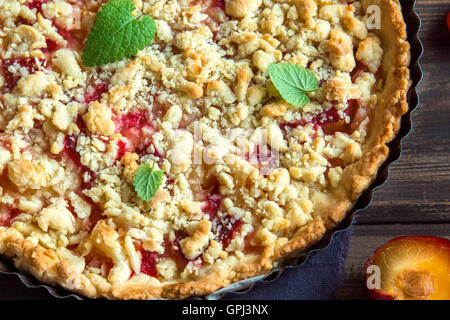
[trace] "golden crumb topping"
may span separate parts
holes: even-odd
[[[347,188],[343,175],[366,153],[365,142],[383,79],[378,71],[383,56],[382,41],[366,27],[367,16],[359,1],[261,0],[133,0],[138,12],[152,17],[156,24],[156,36],[150,45],[130,59],[90,68],[84,66],[81,59],[83,45],[104,0],[2,0],[0,6],[0,239],[25,239],[55,252],[56,258],[71,266],[71,277],[82,276],[80,284],[71,287],[92,296],[103,294],[118,284],[141,284],[152,287],[200,279],[207,274],[252,259],[263,259],[266,249],[274,250],[314,224],[323,212],[323,208]],[[284,101],[270,80],[268,69],[271,64],[281,62],[299,65],[313,71],[321,89],[307,94],[311,102],[300,108]],[[155,163],[155,170],[164,170],[163,183],[151,200],[145,202],[137,196],[133,184],[137,169],[144,163]],[[0,244],[0,253],[7,253],[6,246]]]

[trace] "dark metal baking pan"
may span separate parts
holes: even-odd
[[[286,268],[294,268],[303,265],[311,254],[315,254],[328,247],[336,234],[344,232],[352,225],[356,215],[361,211],[370,205],[375,190],[386,182],[389,176],[389,165],[400,158],[402,151],[402,140],[412,131],[412,126],[411,113],[419,106],[419,97],[417,88],[422,79],[422,72],[419,61],[423,53],[423,47],[418,35],[420,29],[421,23],[420,19],[414,9],[415,1],[405,0],[400,0],[402,8],[403,15],[407,25],[408,42],[411,44],[411,62],[409,67],[412,81],[412,84],[407,96],[409,107],[408,112],[402,116],[400,130],[398,134],[388,145],[390,149],[390,153],[388,158],[378,171],[377,177],[371,185],[359,198],[351,211],[335,230],[329,233],[309,251],[303,254],[290,256],[284,259],[281,264],[268,274],[241,281],[219,290],[212,294],[199,298],[211,300],[221,299],[226,293],[243,294],[252,289],[256,282],[269,282],[277,280]],[[47,290],[49,294],[56,298],[65,299],[84,299],[84,297],[70,292],[56,285],[43,284],[31,275],[22,273],[15,268],[9,261],[0,261],[0,274],[18,277],[25,286],[31,289],[36,288],[43,288]]]

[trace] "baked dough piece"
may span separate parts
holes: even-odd
[[[33,1],[6,0],[0,3],[0,93],[0,253],[12,259],[18,268],[30,272],[44,282],[55,283],[86,296],[116,299],[180,298],[208,294],[237,281],[269,272],[284,256],[294,251],[306,251],[343,219],[358,197],[371,183],[389,151],[386,145],[399,129],[401,116],[407,111],[406,94],[409,87],[409,46],[399,4],[392,0],[331,1],[295,0],[257,0],[193,1],[153,0],[133,1],[141,12],[155,18],[157,31],[155,40],[134,58],[95,68],[86,68],[81,61],[81,49],[101,3],[97,1],[69,2],[63,0]],[[282,100],[271,83],[267,71],[269,64],[280,62],[297,64],[311,69],[319,80],[321,90],[308,94],[311,102],[302,108],[295,107]],[[154,161],[164,172],[163,185],[149,202],[139,199],[133,189],[133,179],[140,164]],[[381,31],[366,28],[366,7],[377,4],[381,11]],[[81,24],[74,24],[74,13],[80,13]]]

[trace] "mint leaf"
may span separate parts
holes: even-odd
[[[101,7],[90,33],[87,38],[83,51],[82,60],[85,66],[90,67],[109,63],[121,60],[125,57],[129,58],[137,54],[138,51],[143,49],[150,44],[155,35],[156,29],[154,20],[148,16],[134,17],[131,13],[136,9],[133,3],[129,0],[112,0]]]
[[[318,90],[318,80],[313,72],[301,66],[287,63],[280,63],[276,64],[271,64],[268,69],[269,76],[272,82],[284,100],[292,105],[301,107],[307,104],[310,100],[306,93]]]
[[[134,188],[139,198],[145,201],[149,200],[155,195],[157,191],[161,186],[164,174],[164,170],[154,170],[155,163],[154,161],[151,167],[149,163],[142,164],[138,169],[134,178]]]

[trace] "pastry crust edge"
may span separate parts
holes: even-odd
[[[336,200],[330,204],[312,221],[297,232],[294,238],[285,243],[268,246],[260,256],[246,256],[246,262],[239,261],[232,266],[220,266],[211,269],[208,274],[198,280],[181,283],[166,284],[159,287],[148,286],[148,284],[129,283],[102,287],[94,286],[91,279],[76,270],[67,262],[58,258],[55,250],[45,248],[23,237],[17,230],[9,229],[0,232],[0,252],[13,259],[15,266],[20,270],[30,273],[44,283],[57,284],[69,290],[92,298],[105,297],[112,299],[150,299],[155,298],[176,299],[206,295],[241,280],[268,273],[280,260],[288,255],[306,251],[319,241],[327,233],[337,227],[351,209],[359,196],[371,183],[375,178],[379,168],[389,155],[388,143],[394,138],[400,127],[401,116],[408,111],[406,96],[411,83],[408,66],[410,61],[410,47],[406,39],[406,26],[397,0],[361,0],[365,8],[370,4],[381,4],[383,24],[388,32],[378,34],[382,39],[385,52],[394,53],[393,57],[383,54],[382,67],[388,68],[384,90],[379,95],[379,105],[383,106],[384,113],[376,112],[368,140],[363,146],[371,151],[364,153],[361,159],[349,167],[343,178],[346,189],[339,189],[334,195]],[[390,43],[393,47],[385,48],[386,43]],[[393,28],[386,28],[387,24]]]

